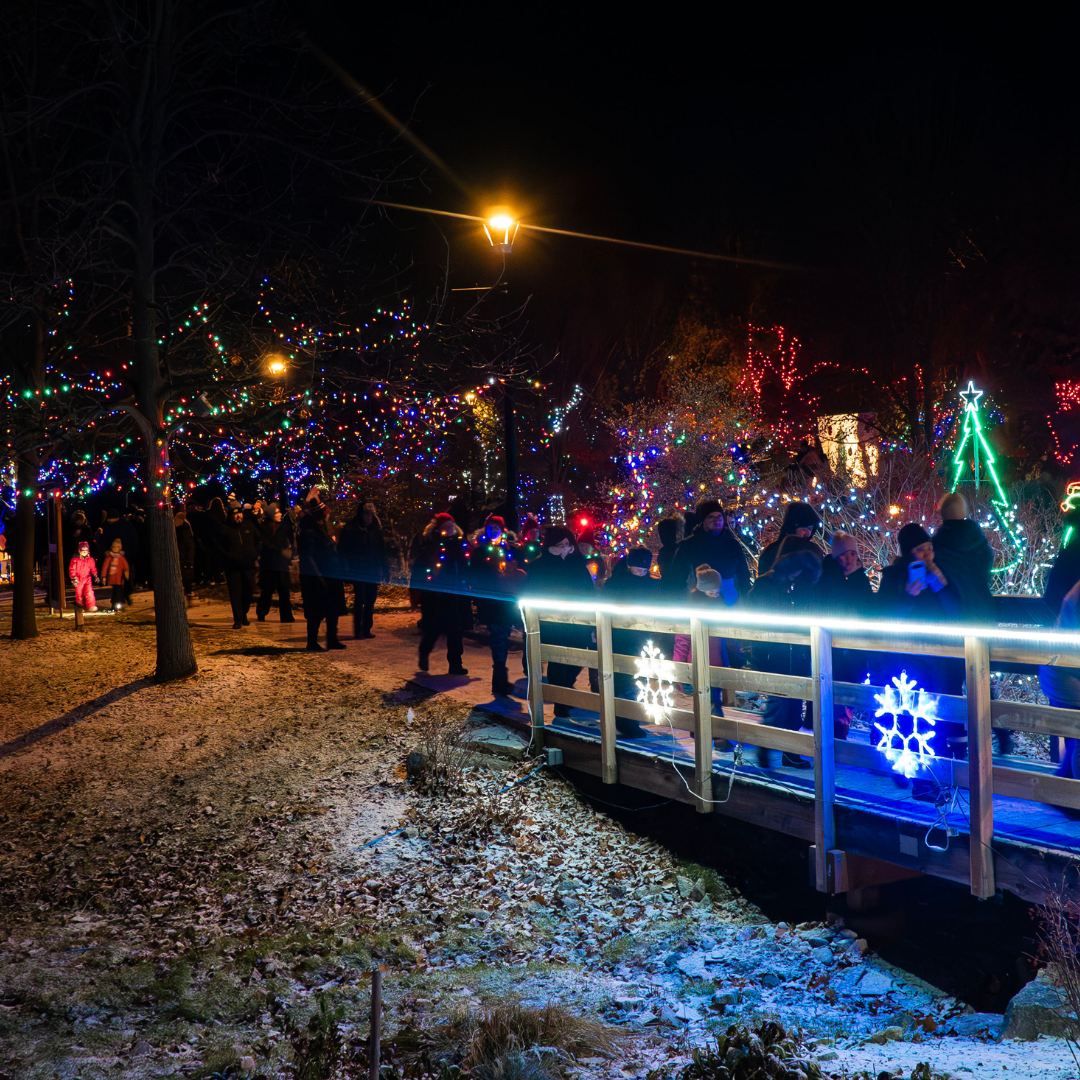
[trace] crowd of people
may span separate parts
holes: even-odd
[[[673,514],[658,523],[659,552],[637,545],[615,560],[604,558],[588,525],[576,533],[563,524],[542,528],[530,514],[515,533],[498,514],[488,515],[478,530],[469,534],[462,514],[437,513],[413,541],[406,559],[413,602],[420,610],[419,670],[428,671],[436,644],[444,639],[449,675],[464,676],[463,636],[478,624],[486,627],[492,660],[492,693],[505,696],[515,692],[508,665],[512,631],[521,627],[519,601],[523,597],[588,601],[599,597],[618,604],[683,604],[797,615],[911,620],[930,625],[995,623],[991,583],[993,552],[960,493],[951,493],[938,503],[939,522],[932,534],[920,522],[907,522],[896,534],[898,550],[874,590],[855,537],[840,531],[824,541],[822,521],[810,503],[788,502],[777,537],[753,559],[733,530],[731,515],[713,498],[697,503],[688,534],[684,518]],[[225,582],[236,628],[247,627],[252,603],[260,622],[276,607],[281,622],[295,622],[291,590],[296,566],[309,650],[342,649],[338,621],[349,613],[346,590],[352,588],[353,639],[372,638],[377,587],[388,580],[398,554],[370,501],[340,526],[331,523],[320,492],[315,488],[300,504],[284,509],[276,502],[247,504],[231,499],[178,508],[174,520],[184,590]],[[113,608],[129,603],[133,586],[145,573],[145,525],[138,514],[112,509],[92,529],[83,513],[74,514],[69,541],[77,552],[68,568],[82,606],[93,610],[95,581],[109,586]],[[965,669],[962,659],[906,654],[902,656],[834,650],[834,674],[839,681],[885,683],[903,667],[919,686],[933,693],[963,694]],[[811,674],[807,646],[712,638],[710,664],[799,676]],[[1063,549],[1048,578],[1045,599],[1058,627],[1080,628],[1080,537]],[[691,639],[615,628],[612,643],[615,653],[638,655],[649,637],[675,662],[692,660]],[[769,695],[764,710],[765,723],[792,730],[811,725],[810,705],[797,698]],[[1054,706],[1080,709],[1080,680],[1062,668],[1041,668],[1042,688]],[[595,634],[586,626],[550,621],[540,624],[544,643],[573,649],[595,648]],[[933,734],[937,753],[963,754],[964,726],[939,720]],[[572,689],[583,667],[565,658],[547,664],[548,684]],[[1080,743],[1070,740],[1060,773],[1080,779]],[[613,686],[620,697],[637,696],[633,676],[616,671]],[[839,705],[833,718],[836,737],[846,738],[852,709]],[[620,717],[619,732],[632,738],[645,734],[638,724]],[[1008,752],[1012,734],[995,728],[999,751]],[[810,767],[798,755],[782,755],[788,767]],[[714,712],[722,716],[721,693],[713,691]],[[770,752],[758,750],[759,765],[770,766]],[[567,715],[569,706],[559,702],[556,715]]]

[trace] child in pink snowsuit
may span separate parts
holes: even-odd
[[[97,610],[96,599],[92,585],[93,580],[97,577],[97,571],[96,562],[89,552],[89,543],[84,541],[79,543],[78,554],[71,559],[69,566],[69,575],[75,586],[75,603],[88,611],[93,612]]]

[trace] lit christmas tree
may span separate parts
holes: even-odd
[[[990,501],[991,512],[1001,529],[1008,537],[1017,555],[1004,567],[995,568],[995,573],[1001,573],[1012,568],[1019,560],[1025,542],[1015,524],[1015,507],[1011,506],[1003,489],[995,467],[996,459],[983,430],[978,404],[984,392],[975,388],[973,381],[969,380],[967,388],[959,393],[964,405],[963,421],[960,436],[953,459],[954,472],[951,490],[955,491],[961,482],[972,482],[977,495],[981,483],[987,483],[987,476],[993,490]]]

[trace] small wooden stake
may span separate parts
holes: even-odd
[[[380,1048],[382,1001],[382,970],[376,966],[372,973],[370,1032],[370,1061],[369,1076],[370,1080],[379,1080],[380,1072]]]
[[[75,619],[75,628],[80,631],[84,629],[84,611],[83,606],[77,603],[74,605]]]

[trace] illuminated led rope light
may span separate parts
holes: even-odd
[[[879,706],[874,717],[892,716],[892,723],[887,727],[879,722],[873,725],[882,734],[875,748],[883,752],[895,771],[911,780],[921,768],[937,757],[931,743],[935,733],[937,698],[918,688],[915,682],[907,678],[905,670],[899,677],[894,677],[882,693],[873,695]],[[903,714],[912,717],[912,730],[908,733],[900,729],[900,718]]]
[[[734,608],[714,613],[703,607],[652,606],[630,606],[591,602],[533,598],[522,600],[521,607],[541,611],[555,611],[588,615],[590,623],[598,611],[622,618],[645,617],[662,621],[688,623],[693,618],[715,625],[767,630],[808,631],[815,625],[834,631],[878,635],[894,641],[900,637],[925,637],[958,639],[961,645],[965,637],[978,637],[993,643],[1024,645],[1039,648],[1054,648],[1057,661],[1061,655],[1080,658],[1080,635],[1072,633],[963,625],[942,625],[912,622],[826,618],[756,612],[742,612]],[[882,651],[894,650],[894,646],[888,644]]]
[[[1062,512],[1067,513],[1080,507],[1080,481],[1072,481],[1067,486],[1065,498],[1060,505]],[[1067,525],[1062,538],[1062,547],[1068,545],[1074,531],[1073,525]]]
[[[995,469],[996,460],[983,431],[979,411],[979,401],[984,392],[975,388],[973,381],[969,380],[967,388],[959,393],[964,403],[964,416],[961,436],[953,460],[955,471],[951,490],[955,491],[960,482],[962,473],[967,462],[964,456],[965,448],[971,443],[972,465],[976,492],[981,482],[980,464],[984,459],[997,497],[991,499],[991,507],[996,506],[995,517],[1019,554],[1024,545],[1024,541],[1009,524],[1005,516],[1008,511],[1008,501]],[[1022,557],[1018,554],[1012,562],[1002,567],[993,569],[993,573],[1005,573],[1020,563]]]

